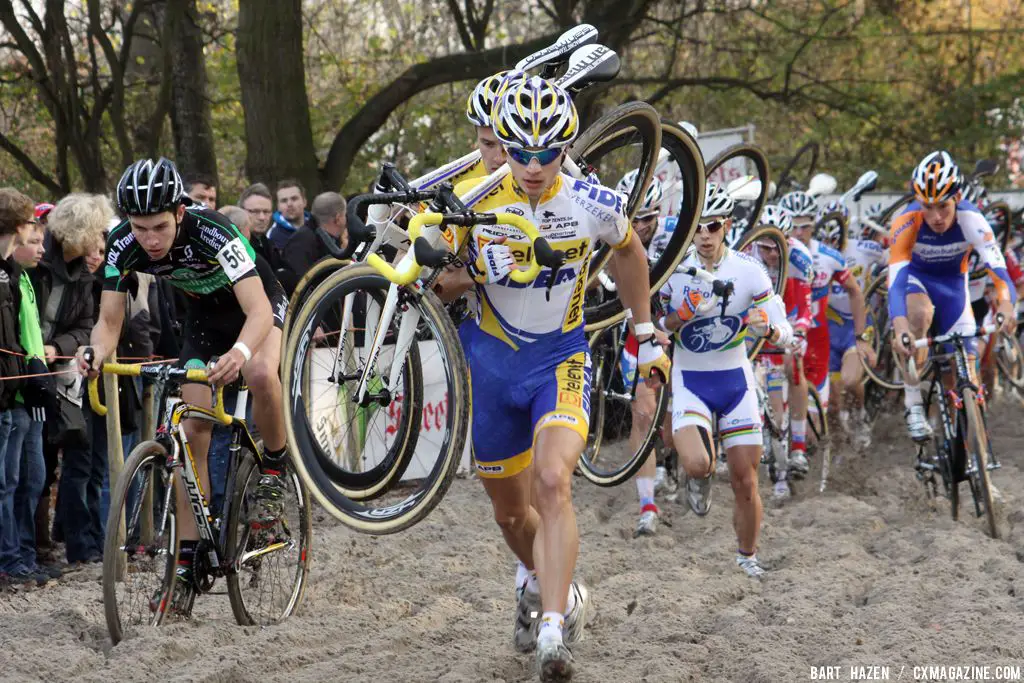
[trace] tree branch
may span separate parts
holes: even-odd
[[[36,182],[42,185],[55,196],[60,196],[66,193],[69,188],[65,189],[55,180],[49,176],[37,166],[30,156],[21,149],[12,141],[2,133],[0,133],[0,147],[11,155],[29,174]]]
[[[465,18],[461,9],[459,8],[457,0],[447,0],[449,10],[455,21],[462,44],[466,50],[472,52],[476,50],[471,36],[467,28]]]

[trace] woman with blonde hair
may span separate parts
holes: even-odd
[[[63,197],[49,214],[44,258],[31,274],[40,310],[40,320],[46,358],[52,369],[74,354],[79,346],[87,344],[95,319],[95,304],[91,274],[85,259],[104,233],[114,215],[110,201],[105,196],[77,193]],[[101,556],[102,536],[99,514],[99,499],[106,459],[98,461],[90,447],[86,420],[79,407],[69,400],[59,400],[60,414],[57,419],[48,419],[44,451],[47,468],[47,480],[38,510],[48,510],[49,494],[59,451],[64,451],[60,489],[60,502],[57,514],[59,528],[66,542],[67,559],[69,563],[100,560]],[[46,520],[37,520],[37,544],[42,551],[49,543],[38,533],[47,529]],[[76,391],[75,387],[59,387],[58,395]]]

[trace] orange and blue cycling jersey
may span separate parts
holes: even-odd
[[[921,204],[915,200],[894,220],[891,231],[888,278],[889,292],[889,312],[891,318],[907,315],[906,296],[910,293],[926,293],[934,304],[940,335],[965,325],[962,331],[969,332],[974,323],[968,295],[968,272],[971,252],[976,250],[980,261],[985,264],[999,300],[1016,301],[1016,294],[1002,253],[991,228],[981,213],[970,201],[962,200],[957,204],[955,221],[949,229],[940,233],[932,229],[925,220]]]

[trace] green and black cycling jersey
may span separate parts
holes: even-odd
[[[128,219],[111,230],[107,240],[104,276],[104,291],[127,292],[128,284],[125,278],[132,272],[148,273],[168,280],[171,284],[187,293],[200,298],[230,291],[237,282],[258,275],[254,250],[248,241],[226,217],[212,210],[193,205],[186,209],[173,245],[168,254],[161,259],[152,260],[135,238]]]

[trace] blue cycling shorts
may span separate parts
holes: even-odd
[[[589,429],[591,364],[588,344],[581,328],[570,333],[553,335],[514,349],[504,342],[480,330],[474,322],[459,327],[470,371],[472,406],[472,443],[476,467],[480,477],[495,478],[512,477],[525,469],[532,463],[533,445],[540,430],[554,425],[569,428],[586,441]]]

